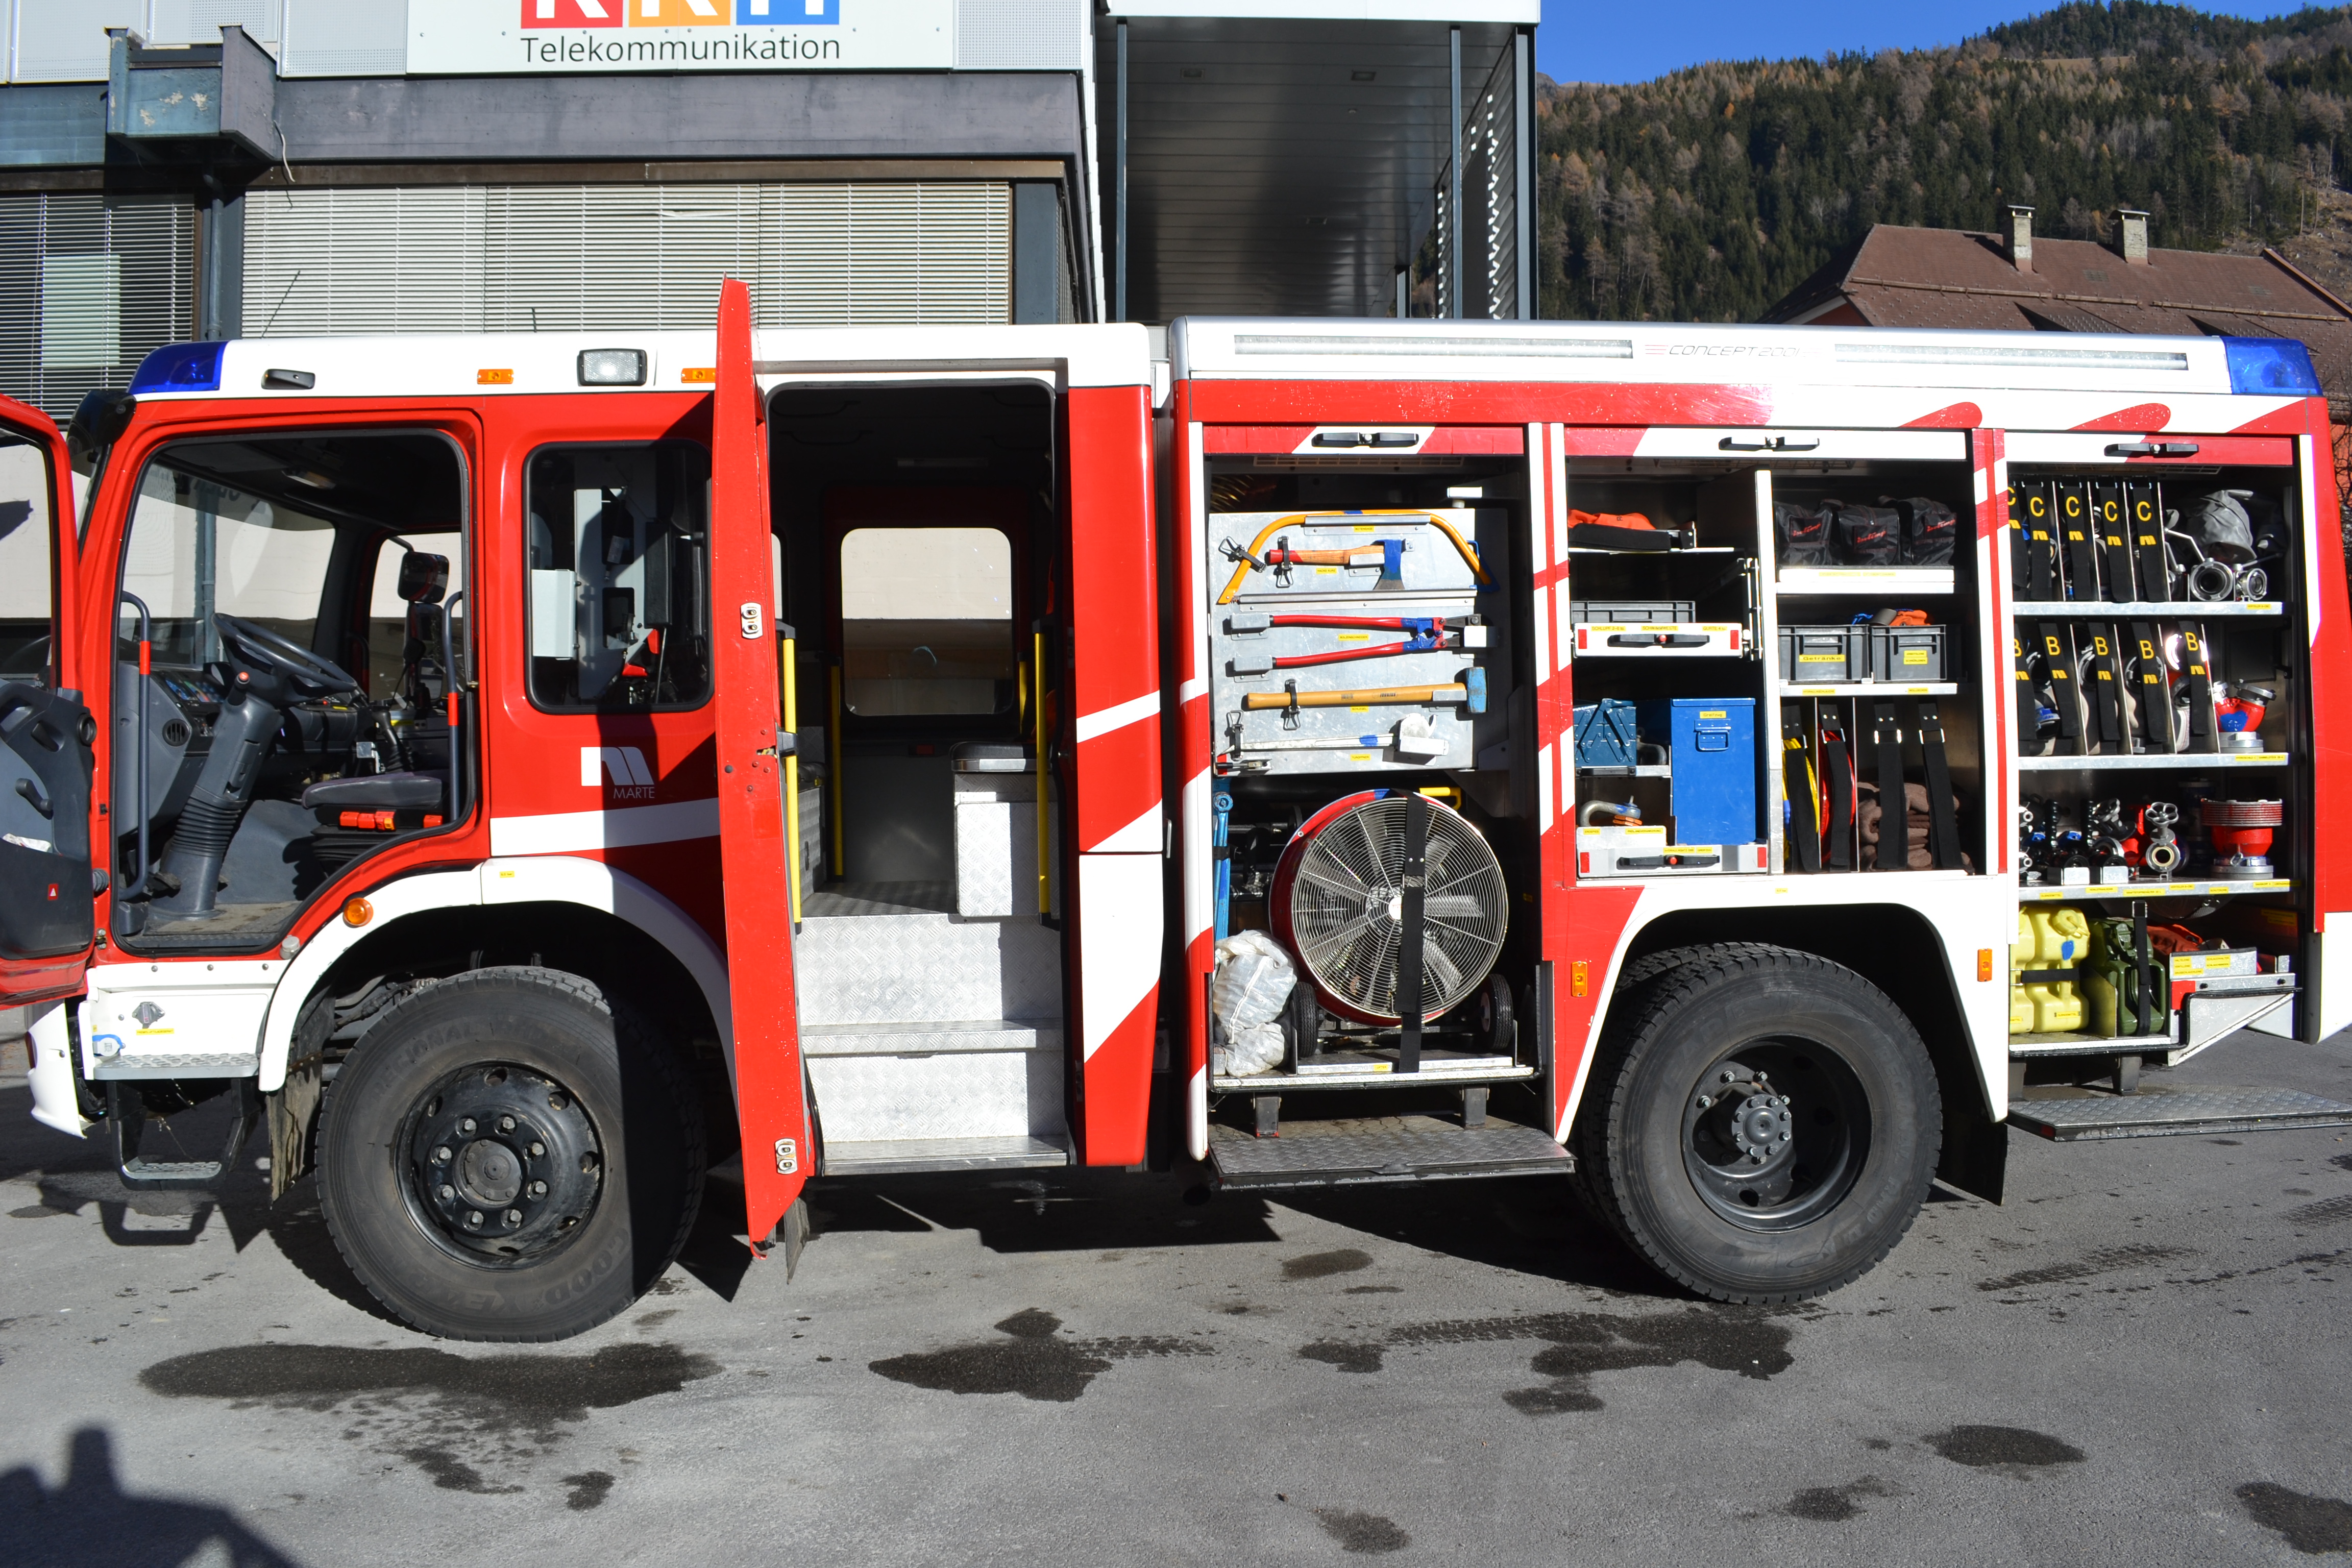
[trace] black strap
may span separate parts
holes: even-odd
[[[2138,597],[2144,602],[2164,602],[2169,599],[2168,555],[2162,535],[2162,497],[2159,484],[2143,481],[2126,486],[2127,526],[2132,539],[2138,583]]]
[[[2138,669],[2137,687],[2141,735],[2147,752],[2169,754],[2175,750],[2172,728],[2172,706],[2166,677],[2166,667],[2152,623],[2132,623],[2130,630]]]
[[[1852,869],[1853,863],[1853,784],[1843,713],[1826,707],[1822,711],[1819,727],[1829,794],[1829,837],[1824,854],[1825,867],[1832,870]]]
[[[1429,811],[1428,800],[1416,790],[1406,793],[1405,834],[1399,887],[1401,894],[1401,929],[1396,996],[1403,1027],[1397,1071],[1415,1074],[1420,1067],[1423,1018],[1423,963],[1426,837]]]
[[[1916,724],[1928,800],[1929,846],[1936,868],[1948,870],[1962,869],[1963,858],[1955,798],[1952,790],[1944,732],[1937,702],[1924,699],[1916,704]]]
[[[2026,526],[2029,563],[2029,596],[2032,601],[2047,603],[2060,599],[2054,526],[2056,521],[2052,516],[2052,486],[2041,484],[2031,487],[2025,493]]]
[[[2093,512],[2104,561],[2105,596],[2112,601],[2130,601],[2136,595],[2123,487],[2116,482],[2095,485],[2093,493]]]
[[[2215,731],[2209,654],[2202,635],[2202,626],[2183,622],[2179,627],[2183,639],[2183,679],[2189,711],[2189,731],[2193,740],[2210,741]]]
[[[1793,703],[1783,712],[1784,797],[1790,806],[1789,822],[1797,867],[1802,871],[1816,872],[1822,869],[1821,794],[1811,740],[1798,704]]]
[[[1876,868],[1883,871],[1908,869],[1907,800],[1902,754],[1902,731],[1894,700],[1881,698],[1874,703],[1874,769],[1882,810]],[[1890,853],[1890,824],[1894,848]]]
[[[2168,1023],[2169,1003],[2169,979],[2155,960],[2147,931],[2148,906],[2145,900],[2136,900],[2131,904],[2134,947],[2133,955],[2137,976],[2139,1034],[2148,1036],[2164,1031]]]
[[[2006,499],[2008,529],[2005,542],[2009,554],[2010,581],[2012,595],[2021,599],[2029,597],[2032,581],[2032,560],[2023,504],[2018,486],[2013,482],[2007,489]]]
[[[2089,695],[2101,745],[2110,749],[2122,747],[2128,732],[2127,703],[2129,699],[2120,677],[2113,625],[2095,622],[2087,628],[2092,640],[2089,650],[2092,689]]]
[[[2072,627],[2065,623],[2046,621],[2041,623],[2039,629],[2062,741],[2072,742],[2074,752],[2085,750],[2082,743],[2081,709],[2073,648]]]
[[[2015,723],[2018,741],[2021,747],[2031,746],[2039,739],[2039,684],[2033,673],[2035,652],[2032,645],[2025,636],[2012,630],[2011,639],[2014,677]]]
[[[2068,598],[2075,601],[2095,600],[2100,597],[2095,525],[2091,514],[2087,486],[2074,482],[2058,487],[2057,500],[2060,531],[2064,545]]]

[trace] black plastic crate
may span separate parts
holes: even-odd
[[[1864,681],[1870,679],[1870,627],[1849,626],[1782,626],[1779,629],[1779,660],[1781,679],[1801,685]]]

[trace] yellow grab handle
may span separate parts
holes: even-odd
[[[1038,865],[1038,902],[1040,918],[1050,915],[1050,816],[1047,797],[1048,784],[1047,734],[1044,698],[1045,637],[1042,631],[1033,634],[1033,667],[1037,685],[1032,705],[1034,726],[1036,801],[1036,833]]]
[[[784,757],[783,777],[790,889],[789,905],[792,921],[797,928],[803,918],[800,818],[798,796],[797,710],[795,683],[796,639],[787,636],[779,640],[779,670],[783,729],[794,737],[794,750]]]

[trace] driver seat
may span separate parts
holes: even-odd
[[[396,771],[322,781],[305,787],[300,805],[332,821],[343,812],[400,812],[437,810],[443,803],[444,781],[426,773]]]

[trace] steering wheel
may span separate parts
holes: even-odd
[[[242,617],[215,613],[213,620],[226,647],[257,669],[272,673],[299,688],[322,695],[356,689],[356,679],[339,666],[276,632]]]

